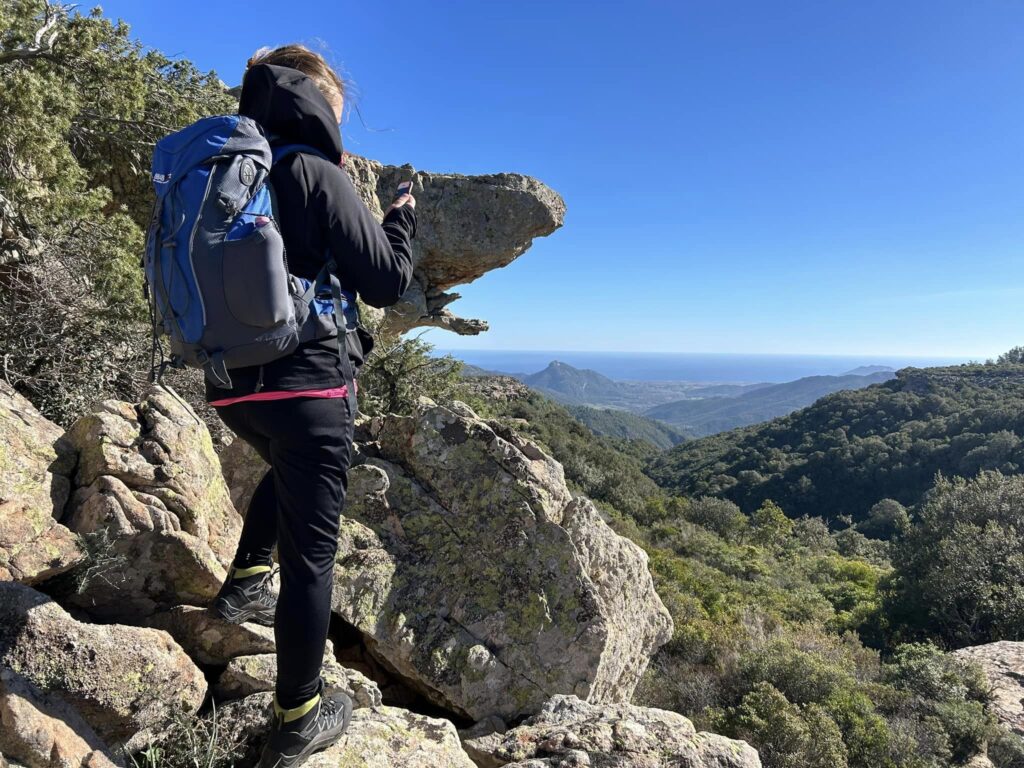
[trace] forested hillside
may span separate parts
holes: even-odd
[[[890,382],[860,390],[839,392],[789,416],[763,424],[686,443],[652,461],[649,472],[662,487],[689,496],[713,495],[732,500],[749,513],[769,499],[781,505],[791,517],[818,516],[834,522],[846,514],[856,521],[864,519],[873,505],[886,497],[908,505],[918,503],[938,475],[972,477],[982,470],[998,470],[1009,475],[1019,472],[1024,463],[1024,366],[1005,356],[999,364],[903,370]]]
[[[663,404],[647,410],[645,416],[679,427],[696,436],[705,436],[765,421],[788,414],[815,401],[824,396],[838,391],[858,389],[888,380],[893,374],[887,371],[837,376],[812,376],[785,383],[764,386],[733,397],[709,397],[698,400],[689,399]]]
[[[568,409],[572,415],[596,434],[630,440],[643,440],[660,449],[667,449],[679,444],[689,437],[685,431],[640,415],[617,409],[569,405]]]

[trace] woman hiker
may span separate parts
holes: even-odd
[[[271,465],[251,499],[229,576],[211,610],[230,622],[254,621],[275,627],[277,670],[273,726],[260,762],[261,768],[294,768],[311,754],[338,740],[348,727],[353,702],[343,692],[326,692],[320,675],[328,628],[339,521],[347,486],[356,402],[354,375],[373,343],[367,333],[346,333],[347,354],[340,353],[337,338],[305,343],[290,355],[263,366],[231,370],[232,390],[207,385],[207,397],[225,424]],[[339,128],[345,99],[344,83],[321,56],[297,44],[261,50],[247,64],[238,111],[261,124],[275,146],[301,144],[317,151],[288,154],[269,173],[290,273],[313,281],[329,257],[336,263],[341,286],[376,308],[394,304],[409,285],[412,273],[410,241],[416,230],[415,201],[409,193],[398,196],[378,225],[341,166],[343,154]],[[280,594],[276,600],[270,590],[272,551],[276,543],[280,570]]]

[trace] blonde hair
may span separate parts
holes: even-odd
[[[247,63],[247,69],[262,64],[276,65],[291,68],[300,71],[312,79],[330,104],[344,104],[346,92],[345,83],[328,63],[322,55],[313,51],[301,44],[290,44],[274,48],[264,47],[255,52]]]

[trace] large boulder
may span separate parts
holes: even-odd
[[[0,669],[10,670],[41,691],[56,696],[75,709],[84,721],[112,748],[125,743],[138,745],[173,722],[182,713],[195,714],[204,699],[207,685],[202,673],[168,634],[159,630],[119,625],[95,625],[77,621],[52,599],[26,586],[11,582],[0,582]]]
[[[532,177],[509,173],[475,176],[416,172],[409,166],[387,166],[358,156],[347,156],[345,166],[363,199],[378,219],[390,203],[399,182],[411,179],[419,210],[430,213],[419,216],[417,235],[413,244],[414,280],[399,303],[387,310],[385,324],[388,331],[401,332],[420,326],[440,327],[461,334],[477,334],[487,329],[486,321],[457,318],[447,307],[459,294],[445,292],[453,286],[471,282],[491,270],[506,266],[529,248],[534,238],[546,236],[561,226],[565,215],[565,203],[556,192]]]
[[[233,505],[243,517],[247,512],[250,501],[259,483],[269,468],[252,446],[241,439],[235,438],[220,451],[219,458],[223,474]]]
[[[0,379],[0,580],[14,580],[33,584],[68,570],[81,558],[81,551],[76,535],[58,522],[69,496],[75,461],[75,450],[63,437],[63,430],[43,417],[30,402]]]
[[[563,691],[593,702],[628,701],[653,652],[671,636],[671,619],[653,588],[644,552],[608,528],[589,501],[570,496],[560,465],[533,444],[510,431],[499,434],[462,403],[448,409],[424,399],[413,416],[378,419],[372,429],[378,445],[365,448],[378,454],[350,471],[349,501],[342,521],[333,600],[334,612],[362,633],[371,652],[435,703],[475,720],[495,715],[508,719],[536,712],[550,696]]]
[[[115,764],[110,750],[75,710],[57,696],[47,695],[10,669],[2,669],[0,673],[0,751],[29,768],[112,768]]]
[[[67,433],[79,456],[73,495],[65,519],[66,526],[96,542],[101,555],[83,589],[67,597],[70,602],[104,619],[131,621],[180,604],[202,605],[212,600],[224,579],[241,527],[241,519],[232,504],[209,433],[195,413],[170,390],[154,386],[138,405],[108,400],[90,414],[78,420]]]
[[[964,648],[953,652],[956,658],[976,664],[982,668],[988,679],[991,692],[989,707],[1001,724],[1024,738],[1024,642],[1001,641],[983,645]]]
[[[554,696],[538,714],[506,733],[467,739],[463,745],[480,768],[557,768],[681,768],[761,768],[758,753],[746,743],[707,733],[698,733],[688,719],[673,712],[633,706],[627,704],[599,705],[588,704],[573,696]]]

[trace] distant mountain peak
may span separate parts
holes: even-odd
[[[525,383],[530,386],[565,402],[582,402],[602,393],[609,394],[618,392],[621,386],[611,379],[595,371],[587,369],[578,369],[569,364],[554,359],[540,372],[519,377]]]
[[[843,376],[865,376],[880,373],[891,373],[896,371],[893,367],[881,365],[865,365],[853,369],[838,375]]]

